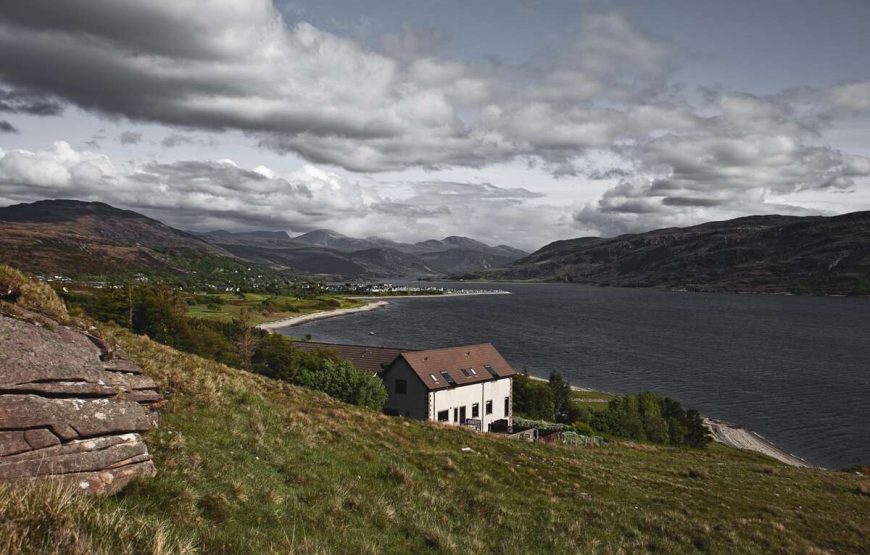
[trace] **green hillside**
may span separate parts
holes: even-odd
[[[526,444],[461,430],[385,416],[338,402],[324,395],[260,377],[171,349],[112,327],[104,332],[156,379],[168,398],[159,428],[147,438],[159,470],[156,479],[134,485],[116,498],[83,499],[55,489],[0,489],[0,552],[67,553],[109,552],[300,553],[527,553],[710,552],[867,553],[870,534],[870,486],[866,478],[834,472],[790,468],[758,455],[715,446],[700,451],[626,444],[597,448],[568,448]]]

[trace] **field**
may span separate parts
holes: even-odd
[[[31,553],[142,552],[170,552],[188,549],[208,553],[567,553],[702,552],[725,553],[867,553],[870,533],[870,485],[867,478],[841,473],[790,468],[762,456],[714,445],[705,450],[678,449],[626,443],[599,448],[569,448],[523,443],[432,424],[391,417],[345,405],[323,395],[239,371],[171,349],[114,328],[103,330],[160,383],[168,398],[159,429],[146,437],[160,472],[154,480],[139,483],[113,499],[80,499],[37,488],[28,492],[0,489],[0,534],[8,546],[26,546]]]
[[[364,305],[363,301],[332,296],[323,296],[307,299],[300,299],[295,297],[252,293],[237,294],[233,293],[219,293],[215,294],[193,296],[195,303],[188,306],[188,316],[217,321],[231,321],[238,318],[242,309],[247,308],[253,312],[253,325],[319,311],[358,307]]]

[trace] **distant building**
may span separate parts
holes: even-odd
[[[384,382],[388,395],[384,410],[388,414],[468,426],[484,431],[507,429],[513,424],[512,380],[516,372],[491,344],[485,344],[417,351],[403,349],[308,342],[295,342],[296,347],[310,351],[321,350],[334,352],[339,358],[350,361],[357,368],[378,374]]]

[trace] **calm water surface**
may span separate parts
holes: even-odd
[[[563,284],[501,284],[491,287],[511,290],[511,295],[392,300],[385,309],[318,321],[282,331],[297,336],[310,333],[315,340],[415,348],[427,348],[492,341],[516,369],[545,377],[553,370],[561,371],[574,384],[618,393],[653,391],[668,395],[707,415],[748,426],[785,449],[821,466],[838,468],[857,463],[870,463],[870,299],[679,293],[645,289],[615,289]]]

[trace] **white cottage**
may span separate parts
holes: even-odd
[[[402,352],[380,374],[386,386],[388,397],[384,410],[387,414],[400,415],[418,419],[440,421],[454,424],[471,426],[481,431],[506,428],[512,425],[512,379],[516,372],[491,344],[484,344],[431,350]]]

